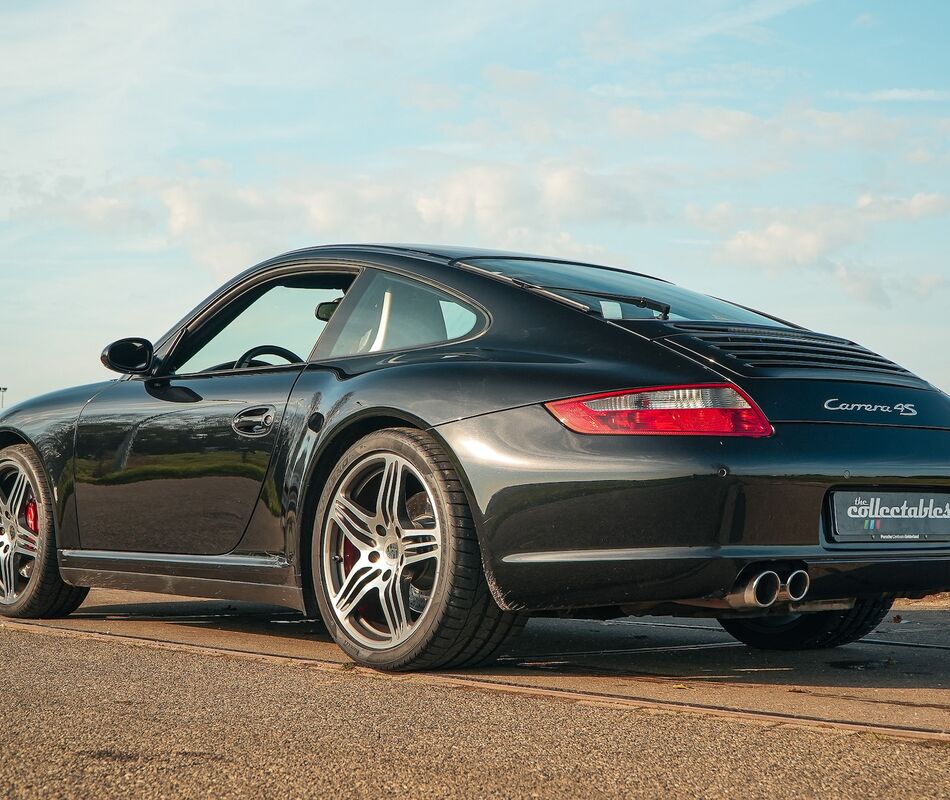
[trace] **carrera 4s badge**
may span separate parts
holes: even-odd
[[[899,403],[892,405],[844,402],[838,398],[830,398],[824,402],[824,408],[831,411],[853,411],[873,413],[883,413],[898,414],[902,416],[916,416],[918,413],[913,403]]]

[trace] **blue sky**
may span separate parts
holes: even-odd
[[[907,365],[945,390],[950,389],[950,70],[950,4],[939,2],[798,2],[794,0],[655,2],[318,3],[314,2],[42,2],[0,7],[0,305],[6,345],[0,349],[0,385],[8,386],[7,403],[56,387],[106,377],[97,356],[105,343],[124,335],[156,336],[222,280],[264,257],[307,244],[343,241],[427,241],[503,247],[629,266],[863,343]]]

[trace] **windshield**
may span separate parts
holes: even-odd
[[[641,298],[653,302],[646,305],[669,305],[668,319],[690,321],[718,321],[786,327],[783,323],[739,306],[679,287],[667,282],[622,270],[567,262],[504,258],[467,258],[464,262],[492,273],[546,288],[571,299],[586,304],[606,319],[627,320],[664,318],[662,311],[648,307],[632,298]],[[617,295],[631,299],[630,303],[620,299]]]

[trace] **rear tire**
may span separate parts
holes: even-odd
[[[0,450],[0,528],[3,532],[0,536],[0,616],[12,618],[52,618],[65,616],[76,610],[88,595],[88,589],[69,585],[62,580],[58,565],[52,497],[41,462],[33,449],[25,445],[16,445]]]
[[[719,623],[730,635],[753,648],[768,650],[801,650],[833,648],[859,640],[874,630],[887,615],[893,603],[893,598],[888,595],[874,598],[859,599],[851,610],[843,611],[828,611],[749,619],[729,618],[719,619]]]
[[[393,428],[370,434],[353,445],[341,458],[326,482],[316,513],[312,541],[312,571],[315,593],[321,616],[334,639],[355,662],[382,670],[410,670],[471,667],[490,662],[524,625],[527,616],[502,610],[494,601],[485,577],[474,524],[461,482],[445,452],[431,436],[415,429]]]

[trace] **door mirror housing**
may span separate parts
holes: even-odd
[[[145,338],[132,337],[118,340],[107,346],[103,351],[101,357],[102,364],[109,369],[119,373],[137,375],[146,374],[151,368],[153,357],[153,344]]]

